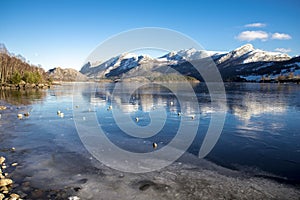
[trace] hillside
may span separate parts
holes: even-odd
[[[6,48],[4,44],[0,44],[0,82],[1,86],[5,86],[5,84],[18,84],[22,82],[22,83],[35,84],[44,83],[48,82],[48,76],[44,70],[43,68],[28,63],[25,58],[20,55],[15,55],[9,52]]]
[[[149,81],[154,80],[158,77],[162,78],[164,76],[168,74],[173,74],[177,71],[184,76],[193,77],[199,80],[204,81],[201,76],[190,63],[196,64],[200,67],[206,67],[213,63],[218,67],[224,81],[271,81],[300,79],[300,66],[299,57],[292,58],[288,55],[277,52],[271,52],[255,49],[251,44],[247,44],[229,52],[208,51],[202,50],[191,49],[175,51],[169,53],[159,58],[153,58],[147,55],[138,55],[131,53],[126,53],[112,58],[95,66],[91,65],[89,62],[83,66],[80,72],[94,79],[114,79],[112,80],[136,77],[140,76],[148,78]]]
[[[47,73],[52,80],[55,81],[67,81],[65,82],[74,81],[85,81],[87,80],[87,76],[86,76],[74,69],[69,68],[65,69],[63,69],[59,67],[51,69],[47,72]]]

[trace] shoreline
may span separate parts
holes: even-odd
[[[197,84],[204,83],[205,85],[205,82],[192,80],[194,81],[189,80],[185,81],[154,81],[146,80],[148,81],[142,80],[112,80],[106,79],[108,80],[99,80],[79,81],[54,81],[50,84],[46,83],[32,84],[10,84],[4,83],[0,85],[0,90],[28,90],[35,89],[37,90],[42,89],[42,90],[54,88],[52,87],[57,86],[61,86],[65,84],[80,83],[101,83],[99,84],[106,83],[122,83],[126,84],[131,83],[133,84],[138,82],[139,83],[150,83],[154,84],[167,83],[179,83],[184,82],[184,83],[188,82],[191,84]],[[281,84],[285,85],[286,84],[292,84],[299,85],[300,83],[300,82],[289,81],[283,82],[262,81],[259,82],[255,81],[223,81],[224,84],[235,83],[246,83],[267,84]]]
[[[5,83],[0,85],[0,90],[18,90],[35,89],[47,89],[51,88],[51,84],[46,83],[30,84],[29,83],[23,84],[9,84]]]

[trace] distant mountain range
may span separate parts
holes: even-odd
[[[86,81],[88,79],[87,77],[76,70],[71,68],[63,69],[59,67],[55,68],[48,70],[47,74],[48,74],[50,78],[54,81]]]
[[[224,81],[253,81],[257,82],[261,81],[268,82],[277,81],[281,82],[292,81],[300,82],[300,56],[292,57],[286,54],[275,52],[271,52],[255,49],[251,44],[247,44],[229,52],[210,51],[191,49],[174,51],[158,58],[154,58],[147,55],[139,55],[132,53],[125,53],[103,62],[98,61],[93,64],[89,62],[84,65],[79,72],[73,69],[69,69],[53,68],[46,73],[40,68],[35,68],[39,71],[44,74],[45,80],[48,77],[55,81],[84,81],[88,79],[100,79],[117,81],[121,79],[123,80],[136,81],[181,81],[183,77],[193,81],[198,80],[203,82],[203,77],[198,72],[191,63],[198,65],[200,67],[208,67],[213,61],[217,67]],[[0,55],[7,59],[14,58],[18,60],[24,65],[30,65],[23,56],[11,53],[6,49],[5,45],[0,43]],[[178,76],[175,71],[179,72],[182,76]],[[5,67],[2,62],[1,69]],[[14,72],[12,70],[10,75]]]
[[[93,65],[89,62],[84,65],[81,69],[80,72],[93,79],[111,79],[115,80],[126,77],[142,77],[152,80],[156,77],[162,77],[172,73],[174,70],[178,71],[182,75],[192,77],[201,81],[203,81],[203,79],[199,73],[197,73],[191,63],[201,63],[198,65],[204,64],[210,61],[214,61],[220,72],[224,81],[247,81],[276,80],[286,78],[300,78],[300,57],[290,57],[289,55],[276,52],[271,52],[255,49],[251,44],[247,44],[229,52],[222,52],[210,51],[191,49],[175,51],[169,53],[159,58],[153,58],[147,55],[139,55],[132,53],[126,53],[119,55],[99,64]]]

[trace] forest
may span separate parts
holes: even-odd
[[[24,84],[28,83],[33,84],[45,83],[50,81],[46,72],[40,67],[32,65],[14,56],[9,55],[5,53],[0,53],[0,83],[1,85],[8,84],[18,84],[22,83]]]

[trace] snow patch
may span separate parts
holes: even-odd
[[[251,75],[247,76],[239,76],[242,78],[246,79],[248,81],[254,81],[259,82],[261,80],[262,76],[260,75]]]

